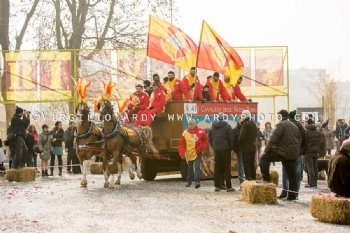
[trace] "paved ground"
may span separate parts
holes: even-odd
[[[308,190],[302,187],[299,201],[292,202],[282,201],[275,205],[250,205],[240,201],[240,191],[229,193],[222,191],[215,193],[213,189],[213,180],[203,181],[200,189],[184,188],[185,183],[179,179],[180,175],[173,175],[158,177],[153,183],[137,179],[131,181],[125,172],[122,179],[122,185],[113,190],[103,188],[103,175],[88,175],[88,188],[80,188],[80,182],[82,175],[76,175],[64,173],[62,177],[56,176],[48,178],[37,177],[36,181],[28,183],[19,183],[7,182],[0,176],[0,229],[4,232],[129,232],[204,232],[212,233],[217,232],[335,232],[350,232],[350,226],[341,226],[323,223],[316,220],[309,214],[309,204],[311,196],[320,192],[329,192],[324,181],[319,182],[319,190]],[[238,179],[233,179],[234,187],[239,188]],[[271,169],[281,171],[280,163]]]

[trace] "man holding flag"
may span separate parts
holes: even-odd
[[[196,68],[194,67],[192,67],[189,74],[183,77],[182,82],[183,85],[185,89],[187,89],[192,100],[199,100],[199,101],[203,100],[202,91],[202,87],[199,80],[198,76],[196,74]]]
[[[188,100],[192,100],[189,94],[188,89],[186,89],[181,81],[176,78],[175,79],[175,75],[173,71],[169,71],[168,74],[168,78],[169,78],[168,82],[164,85],[166,90],[167,96],[167,101],[179,101],[183,100],[183,96]]]
[[[219,78],[219,76],[220,76],[218,72],[214,72],[213,77],[207,81],[206,85],[210,86],[209,87],[209,91],[210,99],[214,102],[220,101],[221,99],[227,102],[228,102],[230,101],[230,97],[225,88],[222,82]]]

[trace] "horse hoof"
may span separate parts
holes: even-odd
[[[81,187],[87,187],[87,180],[82,180],[81,183]]]
[[[143,178],[142,173],[138,173],[140,174],[137,174],[137,176],[140,180],[141,179]]]
[[[114,189],[116,187],[112,184],[110,184],[109,187],[109,189]]]
[[[135,174],[130,174],[129,176],[131,180],[134,180],[135,178]]]
[[[104,188],[108,188],[109,187],[109,183],[105,183],[104,186]]]
[[[115,183],[116,185],[120,185],[121,183],[120,179],[119,181],[118,179]]]

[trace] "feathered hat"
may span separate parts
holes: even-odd
[[[113,89],[115,85],[113,81],[111,79],[108,83],[103,81],[104,89],[104,91],[102,97],[101,96],[101,101],[111,101],[111,97],[113,90]]]
[[[86,98],[87,88],[93,83],[87,81],[85,77],[81,77],[78,81],[78,82],[75,87],[78,93],[79,97],[79,102],[82,103],[86,104],[88,100],[87,96]]]

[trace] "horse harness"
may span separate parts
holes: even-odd
[[[76,144],[78,147],[78,151],[79,151],[83,150],[79,148],[79,139],[82,139],[87,138],[92,135],[96,136],[98,139],[99,140],[90,144],[93,144],[101,143],[102,136],[94,133],[93,130],[94,126],[95,127],[97,128],[93,122],[92,121],[89,128],[86,133],[80,134],[77,133],[77,127],[74,132],[74,136],[76,137]],[[97,149],[95,148],[89,148],[92,149]],[[87,143],[89,144],[91,143]]]
[[[117,121],[117,122],[114,123],[114,128],[112,132],[108,134],[105,134],[103,129],[101,133],[103,139],[100,141],[103,143],[102,148],[104,148],[106,141],[106,140],[115,136],[119,133],[123,138],[126,142],[126,144],[124,147],[125,149],[128,144],[132,146],[133,147],[137,148],[143,153],[147,152],[146,151],[146,142],[145,135],[142,129],[139,127],[132,125],[125,125],[124,127],[130,128],[131,129],[136,132],[137,135],[140,141],[141,145],[134,143],[131,142],[130,139],[129,133],[123,127],[123,132],[120,131],[119,126],[123,126],[123,124],[122,123]]]

